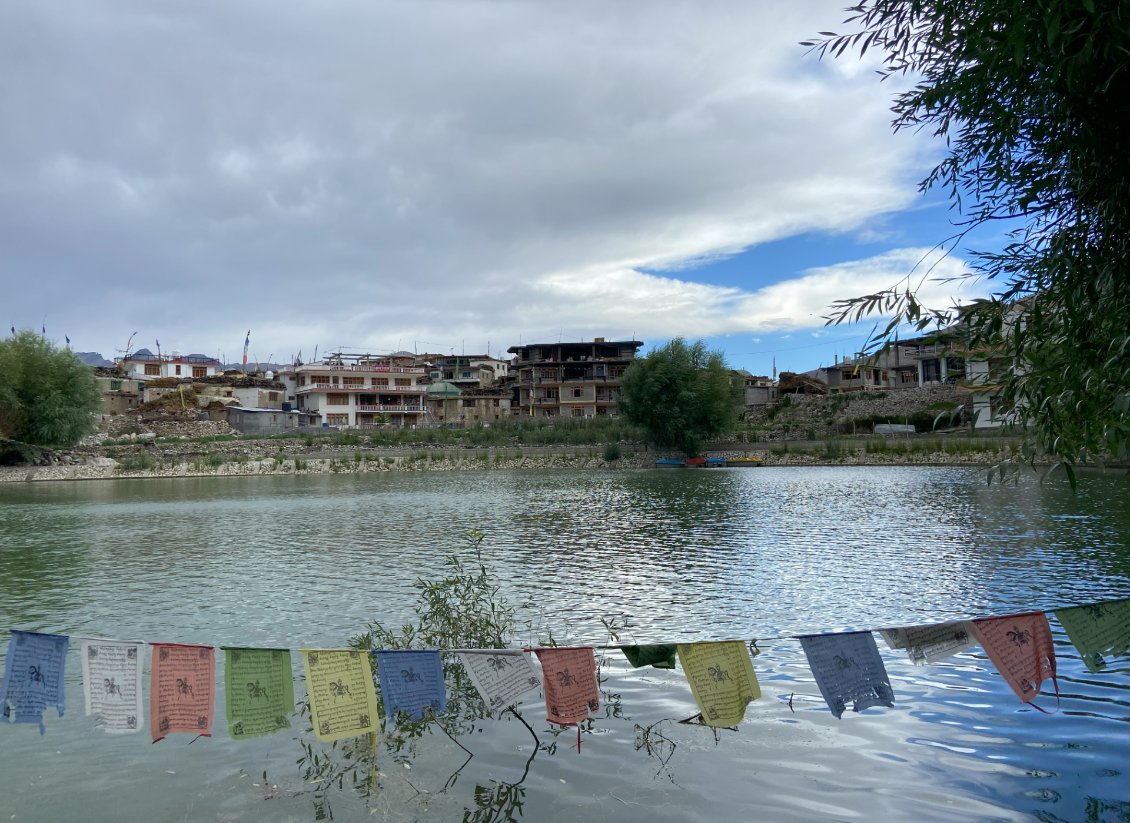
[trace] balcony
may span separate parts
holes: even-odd
[[[392,366],[383,364],[349,365],[316,364],[299,366],[295,371],[299,374],[310,374],[323,372],[340,373],[345,372],[378,373],[413,374],[422,375],[426,373],[425,367],[412,367]]]
[[[411,405],[369,404],[360,404],[356,406],[356,411],[361,412],[380,412],[385,413],[389,412],[404,413],[424,413],[425,409],[421,406]]]
[[[295,394],[323,393],[362,394],[370,395],[385,394],[412,394],[423,395],[426,391],[425,386],[397,387],[373,386],[344,386],[321,383],[298,387]]]

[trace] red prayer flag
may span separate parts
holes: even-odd
[[[535,652],[543,668],[543,680],[548,720],[559,725],[575,725],[586,719],[590,713],[599,710],[599,691],[594,653],[592,647],[537,648]]]
[[[1050,626],[1044,612],[1031,612],[1015,615],[971,620],[974,634],[990,659],[1021,701],[1030,704],[1039,693],[1044,677],[1052,678],[1057,698],[1059,694],[1053,641]]]
[[[151,668],[150,701],[151,726],[153,743],[165,738],[168,734],[181,732],[210,737],[214,706],[215,658],[214,647],[208,646],[165,644],[153,644]]]

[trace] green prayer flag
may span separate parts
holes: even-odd
[[[656,668],[667,669],[674,669],[676,665],[676,645],[631,645],[619,647],[634,668],[650,665]]]
[[[1107,666],[1103,651],[1115,655],[1125,655],[1130,649],[1130,599],[1060,609],[1055,612],[1055,616],[1067,633],[1069,638],[1080,654],[1087,668],[1093,672],[1099,672]]]
[[[289,649],[271,649],[227,648],[225,652],[226,717],[230,736],[236,740],[271,734],[291,726],[289,715],[294,714],[293,676]]]

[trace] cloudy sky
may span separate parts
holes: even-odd
[[[0,13],[0,321],[110,356],[137,330],[134,345],[238,358],[249,328],[252,359],[281,361],[339,348],[494,354],[521,343],[610,338],[661,343],[676,335],[707,339],[740,368],[805,370],[859,347],[861,328],[823,328],[830,302],[922,276],[930,246],[952,233],[944,201],[919,196],[916,185],[941,148],[926,136],[890,133],[892,91],[855,58],[819,63],[797,41],[840,25],[844,2],[603,2],[483,0],[169,2],[4,0]],[[954,283],[926,281],[926,294],[943,305],[957,293]],[[933,276],[960,274],[965,263],[959,253],[937,262]]]

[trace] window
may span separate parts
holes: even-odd
[[[475,399],[464,399],[462,402],[462,406],[465,408],[475,408]]]
[[[395,386],[402,388],[407,388],[411,387],[412,383],[411,378],[395,378]]]
[[[577,399],[583,398],[585,393],[583,387],[574,387],[570,390],[572,391],[572,398]]]
[[[388,378],[372,378],[372,385],[375,387],[389,387],[389,382]]]
[[[144,370],[145,376],[160,376],[161,372],[160,364],[145,364]]]
[[[176,365],[175,368],[175,374],[179,377],[182,373],[182,369],[181,365]]]
[[[300,375],[298,378],[298,386],[305,386],[306,382],[306,379],[304,375]]]
[[[343,426],[348,425],[348,414],[326,414],[326,422],[331,426]]]
[[[332,393],[327,394],[326,403],[330,406],[345,406],[349,405],[349,394]]]
[[[584,409],[579,407],[572,410],[572,417],[584,417],[585,413]]]
[[[900,375],[900,383],[905,384],[916,383],[917,381],[916,376],[913,372],[909,371],[902,371]]]
[[[201,378],[207,376],[207,368],[203,366],[192,366],[192,376],[195,378]]]
[[[365,377],[343,377],[343,386],[364,386]]]
[[[279,393],[276,391],[270,391],[268,394],[269,401],[277,401],[279,398]]]
[[[110,391],[120,391],[122,388],[122,380],[110,380]]]
[[[843,370],[841,373],[841,379],[844,381],[850,381],[855,379],[855,374],[853,370]]]

